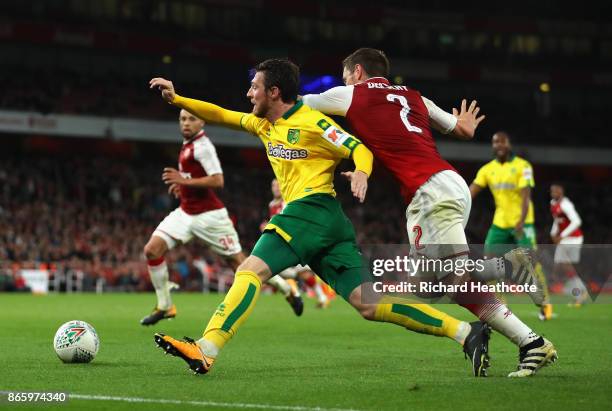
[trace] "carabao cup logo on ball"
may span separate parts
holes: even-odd
[[[59,327],[54,338],[54,348],[57,355],[63,362],[72,363],[84,363],[89,362],[95,358],[99,348],[99,339],[97,333],[91,325],[83,321],[74,320],[66,323]]]
[[[62,348],[70,346],[79,341],[84,334],[88,331],[87,326],[77,321],[75,321],[68,324],[56,338],[56,342],[55,344],[57,348]]]

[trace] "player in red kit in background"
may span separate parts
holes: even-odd
[[[388,80],[389,62],[383,51],[362,47],[343,60],[343,79],[346,85],[333,88],[321,94],[304,96],[303,101],[307,105],[326,114],[345,116],[351,129],[373,153],[375,158],[392,173],[400,184],[402,193],[408,206],[406,210],[408,236],[412,247],[429,258],[444,259],[467,259],[469,249],[464,231],[471,207],[471,196],[465,180],[439,155],[432,134],[431,128],[463,140],[471,139],[484,116],[478,117],[479,109],[474,101],[468,106],[464,99],[459,110],[453,108],[453,114],[445,112],[417,91],[402,85],[392,85]],[[456,302],[469,310],[519,347],[519,363],[517,371],[510,373],[509,377],[524,377],[532,375],[540,368],[557,359],[557,353],[551,342],[536,334],[514,314],[492,293],[458,293],[452,296]],[[534,284],[534,269],[528,254],[523,250],[512,250],[503,257],[485,260],[487,272],[500,273],[515,283],[524,275]],[[453,281],[450,274],[440,273],[436,276],[443,281]],[[351,180],[352,173],[342,173]]]
[[[550,233],[552,242],[557,245],[554,256],[554,272],[558,277],[560,273],[568,279],[566,287],[575,298],[573,306],[580,306],[586,299],[588,294],[584,284],[577,275],[575,267],[580,261],[580,254],[583,241],[583,233],[581,229],[582,221],[573,204],[569,198],[564,195],[564,187],[560,184],[552,184],[550,188],[550,193],[551,197],[550,208],[553,219],[553,224]]]
[[[157,297],[157,304],[152,312],[141,320],[141,325],[152,325],[165,318],[172,318],[176,316],[176,308],[171,300],[170,291],[178,286],[169,280],[168,268],[164,258],[165,254],[179,243],[187,243],[195,237],[211,248],[216,253],[224,257],[234,271],[245,259],[237,233],[224,205],[213,190],[223,188],[224,184],[223,172],[214,146],[204,131],[204,121],[183,109],[179,115],[179,127],[184,140],[179,156],[179,169],[165,167],[161,178],[168,187],[168,193],[180,199],[180,206],[169,214],[154,231],[144,249],[150,275]],[[283,278],[273,277],[269,283],[287,293],[292,294],[291,288]],[[297,315],[301,315],[303,308],[300,296],[288,299]]]

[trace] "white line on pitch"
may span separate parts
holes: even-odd
[[[190,405],[206,407],[222,407],[231,408],[254,409],[276,410],[283,411],[358,411],[353,409],[328,408],[318,407],[297,406],[283,405],[262,404],[240,403],[219,402],[211,401],[199,401],[187,400],[165,399],[146,398],[134,397],[124,397],[100,395],[69,394],[69,399],[91,400],[98,401],[112,401],[138,403],[173,404],[178,405]]]

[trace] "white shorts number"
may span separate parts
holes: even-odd
[[[190,215],[185,212],[179,207],[170,213],[158,226],[153,234],[158,236],[164,239],[169,249],[171,249],[175,246],[177,241],[184,243],[188,242],[194,237],[198,238],[206,244],[216,253],[222,255],[232,255],[241,252],[241,247],[237,233],[229,216],[225,208],[210,211],[195,215]]]

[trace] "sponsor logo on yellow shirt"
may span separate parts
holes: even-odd
[[[293,149],[287,148],[282,144],[273,145],[271,142],[268,142],[268,154],[270,157],[281,158],[287,160],[299,159],[303,159],[308,157],[308,151],[304,149]]]

